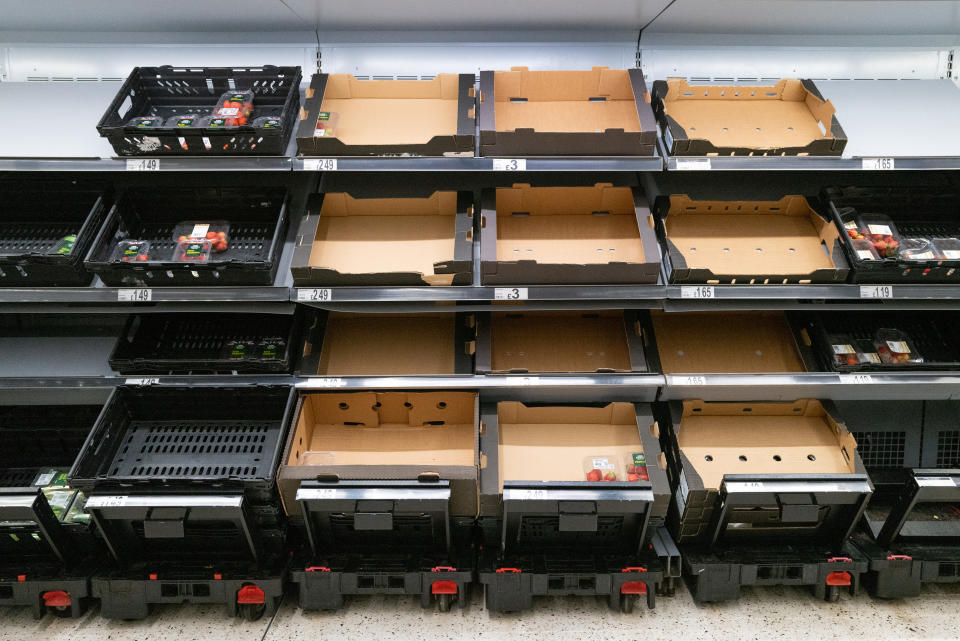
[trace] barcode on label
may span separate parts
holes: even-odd
[[[493,171],[526,171],[526,159],[505,159],[495,158],[493,161]]]
[[[501,288],[495,288],[494,297],[495,300],[524,300],[528,299],[528,288]]]
[[[136,289],[119,289],[117,293],[119,302],[147,302],[152,301],[152,289],[138,288]]]
[[[892,231],[890,227],[886,225],[880,224],[869,224],[868,227],[869,232],[874,235],[891,235]]]
[[[712,286],[681,286],[681,298],[688,299],[713,299],[715,296],[715,288]]]
[[[886,342],[889,349],[894,352],[902,354],[910,353],[910,349],[906,341],[890,341],[886,341]]]
[[[302,302],[326,302],[332,300],[332,290],[328,288],[324,289],[301,289],[303,288],[297,290],[297,301]]]
[[[835,354],[852,354],[856,352],[851,345],[847,344],[836,345],[832,345]]]
[[[615,466],[606,458],[592,458],[592,467],[595,469],[614,469]]]
[[[875,260],[874,256],[872,252],[868,250],[856,250],[857,256],[862,260]]]
[[[859,354],[859,361],[862,363],[879,364],[881,361],[878,354],[874,352],[868,352]]]
[[[893,286],[889,285],[884,285],[880,286],[860,286],[860,298],[865,299],[886,299],[893,298]]]

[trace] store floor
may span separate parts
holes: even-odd
[[[454,610],[449,614],[420,609],[413,598],[383,597],[354,598],[344,610],[334,613],[304,613],[288,601],[273,619],[254,622],[225,618],[221,607],[169,606],[158,608],[146,621],[124,622],[101,620],[96,608],[77,621],[49,617],[35,622],[27,609],[0,609],[0,641],[247,641],[422,640],[437,641],[473,638],[492,641],[583,639],[592,641],[661,640],[755,639],[766,641],[777,639],[815,641],[821,639],[957,639],[955,615],[960,594],[960,584],[927,587],[919,599],[886,602],[872,599],[864,594],[833,604],[817,601],[805,590],[797,588],[747,589],[739,602],[696,607],[684,589],[673,598],[659,598],[656,610],[624,615],[610,611],[603,602],[572,597],[540,599],[534,611],[520,615],[490,615],[476,596],[466,611]]]

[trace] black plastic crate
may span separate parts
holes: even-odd
[[[51,178],[26,178],[19,176],[15,179],[7,178],[0,181],[0,287],[33,286],[84,286],[90,283],[92,275],[83,269],[83,261],[107,213],[109,205],[105,191],[95,183]],[[71,236],[75,236],[72,249],[67,253],[58,253],[58,249],[65,248],[60,242]]]
[[[854,312],[823,312],[788,315],[791,323],[798,335],[802,354],[808,371],[873,372],[912,370],[960,370],[960,315],[948,311],[932,313],[914,312],[858,311]],[[868,353],[875,353],[873,338],[879,328],[897,329],[906,334],[924,361],[919,363],[886,363],[860,362],[854,365],[838,365],[834,356],[834,349],[828,336],[843,335],[852,339],[854,349]]]
[[[902,260],[891,258],[876,260],[862,260],[852,248],[849,236],[844,230],[844,223],[853,220],[858,214],[873,213],[886,215],[892,219],[903,238],[960,238],[960,194],[953,188],[926,186],[920,187],[885,186],[881,187],[833,187],[823,190],[822,199],[840,230],[845,250],[852,266],[852,283],[939,283],[960,282],[960,259]]]
[[[284,155],[290,137],[297,123],[301,69],[293,66],[277,67],[268,65],[261,67],[225,68],[135,67],[97,125],[100,135],[108,139],[119,156],[205,155]],[[250,90],[254,93],[253,112],[249,122],[240,126],[224,128],[166,126],[144,129],[128,123],[134,118],[147,116],[158,117],[165,126],[170,118],[188,115],[206,116],[211,115],[222,94],[232,90]],[[280,125],[267,128],[252,126],[255,119],[265,116],[280,117]]]
[[[143,314],[130,317],[111,355],[109,362],[112,369],[124,374],[212,371],[261,372],[290,372],[298,345],[299,325],[296,315],[274,314]]]
[[[138,387],[120,386],[113,392],[70,473],[71,484],[84,489],[148,488],[159,494],[186,489],[215,493],[225,488],[243,489],[253,501],[268,502],[274,497],[276,472],[293,403],[290,387],[283,386],[229,387]]]
[[[283,187],[218,187],[156,188],[131,188],[122,195],[111,211],[85,261],[86,268],[98,274],[106,285],[148,287],[170,285],[273,285],[282,251],[288,219],[288,194]],[[209,260],[184,262],[172,260],[178,244],[173,232],[180,222],[197,220],[210,221],[224,220],[230,224],[227,251],[211,253]],[[149,260],[124,262],[115,253],[120,242],[130,240],[150,241]]]
[[[960,467],[960,402],[954,401],[927,401],[924,405],[925,413],[924,417],[922,454],[919,466],[927,468],[955,469]]]

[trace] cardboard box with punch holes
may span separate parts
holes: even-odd
[[[307,215],[300,228],[291,268],[295,286],[351,286],[456,285],[472,283],[473,265],[473,197],[470,192],[436,191],[423,196],[405,196],[385,195],[377,188],[366,188],[355,193],[329,192],[310,197]]]
[[[660,271],[660,252],[653,226],[653,220],[645,198],[637,187],[616,187],[608,183],[598,183],[592,186],[532,187],[527,184],[484,190],[482,197],[481,263],[483,284],[580,284],[657,283]]]
[[[648,351],[651,367],[667,374],[718,374],[793,373],[806,371],[792,330],[783,312],[752,311],[748,312],[655,312],[651,314],[655,348]]]
[[[349,74],[313,74],[301,112],[297,135],[298,152],[302,155],[337,156],[475,156],[475,76],[471,74],[440,74],[430,80],[359,80]]]
[[[657,129],[642,71],[638,69],[618,70],[596,67],[589,71],[530,71],[525,67],[514,67],[509,71],[480,71],[479,131],[481,156],[528,156],[561,155],[587,156],[606,155],[655,156]]]
[[[450,513],[455,516],[475,517],[478,512],[478,400],[475,392],[385,392],[364,391],[304,393],[300,395],[278,473],[278,485],[286,512],[291,515],[299,515],[296,494],[302,480],[324,477],[346,480],[413,480],[426,476],[450,481],[451,489]]]
[[[633,310],[606,310],[593,312],[571,311],[537,312],[494,312],[481,314],[478,321],[476,368],[478,373],[512,373],[649,372],[646,354],[648,329],[646,313]]]
[[[560,483],[583,482],[586,487],[603,489],[603,483],[586,481],[584,469],[599,457],[612,462],[614,458],[644,460],[648,476],[653,488],[655,500],[651,517],[659,521],[665,518],[670,500],[666,471],[666,462],[659,445],[659,426],[653,419],[649,405],[618,402],[603,404],[537,406],[512,401],[483,405],[481,416],[480,516],[501,517],[501,495],[504,481],[556,482]],[[618,475],[618,481],[628,480]]]
[[[803,196],[786,196],[777,201],[746,201],[694,200],[686,195],[671,195],[656,200],[657,231],[664,246],[670,283],[774,284],[845,282],[850,272],[839,231],[832,221],[816,212]]]
[[[734,155],[799,155],[840,156],[848,139],[837,119],[832,103],[825,99],[811,80],[785,79],[768,86],[728,85],[692,85],[680,77],[653,83],[653,108],[661,128],[668,153],[675,156]]]
[[[465,374],[473,374],[476,329],[474,315],[464,313],[360,314],[318,311],[307,331],[299,372],[305,375],[338,376],[423,376]]]
[[[677,541],[708,540],[721,484],[726,474],[771,475],[772,480],[777,475],[866,474],[857,452],[855,440],[841,420],[832,404],[805,399],[792,402],[738,403],[689,400],[670,403],[670,424],[667,428],[665,447],[675,487],[675,500],[670,524]]]

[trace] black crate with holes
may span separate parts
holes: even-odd
[[[278,462],[294,400],[287,386],[188,387],[120,386],[113,392],[70,473],[70,482],[88,493],[87,507],[111,553],[112,565],[102,567],[93,580],[93,593],[100,598],[102,615],[109,618],[143,618],[152,603],[225,603],[229,614],[255,619],[274,612],[280,598],[285,571],[285,521],[275,485]]]
[[[299,112],[300,67],[188,68],[163,66],[134,68],[96,127],[101,136],[107,138],[119,156],[284,155]]]
[[[96,181],[26,177],[21,174],[0,179],[0,287],[37,286],[87,286],[93,276],[83,269],[83,261],[101,226],[110,206],[108,193]]]
[[[84,510],[85,496],[67,483],[67,474],[97,418],[102,407],[87,405],[0,406],[0,606],[28,606],[38,618],[48,611],[60,616],[79,616],[84,610],[90,598],[90,577],[101,562],[97,557],[103,551],[96,543],[88,514]]]
[[[112,286],[148,287],[167,286],[273,285],[282,252],[289,215],[287,190],[281,187],[225,187],[133,187],[124,192],[111,210],[85,261],[86,268],[98,275],[105,284]]]
[[[866,510],[862,526],[854,535],[855,544],[870,560],[870,571],[864,579],[871,594],[880,598],[919,597],[925,584],[960,582],[960,502],[960,404],[954,401],[926,401],[914,403],[895,402],[875,403],[862,423],[871,423],[871,430],[883,425],[887,434],[902,434],[908,443],[898,464],[891,453],[881,461],[874,457],[871,472],[877,488],[875,496]],[[862,432],[862,439],[869,441],[871,434]]]

